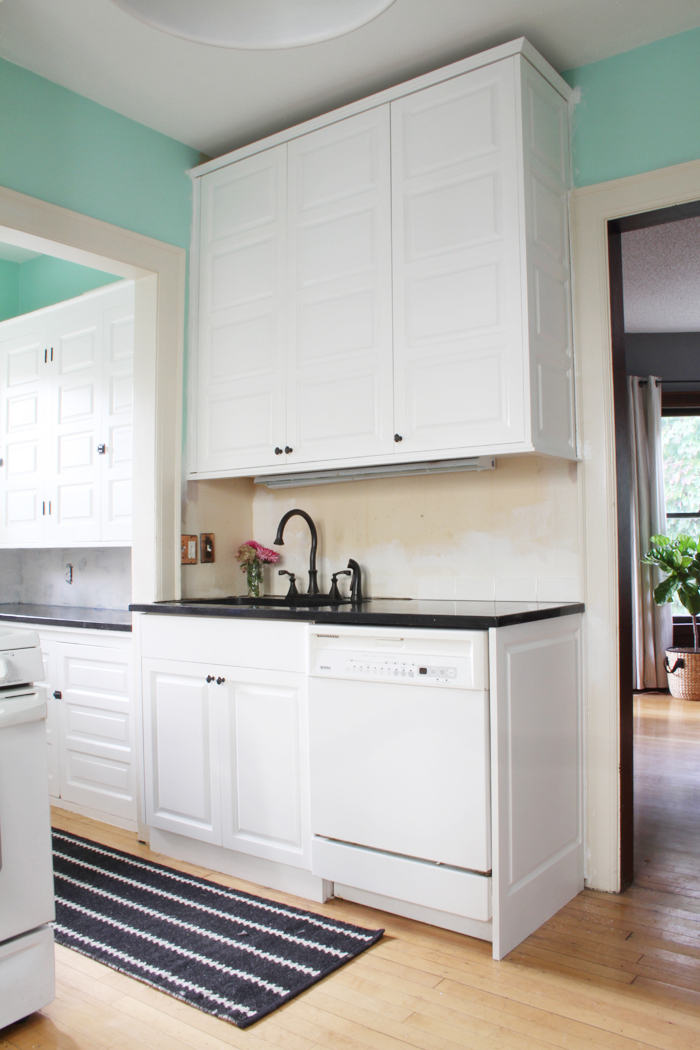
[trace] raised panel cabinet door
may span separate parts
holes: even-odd
[[[149,825],[204,841],[221,844],[219,749],[219,713],[216,686],[207,683],[206,678],[211,669],[204,665],[188,663],[143,660],[144,752],[146,819]]]
[[[294,450],[288,456],[289,464],[391,453],[393,441],[391,257],[390,109],[387,104],[292,140],[288,147],[289,185],[288,212],[289,319],[287,444]]]
[[[391,104],[393,204],[395,418],[398,452],[489,449],[524,441],[524,387],[521,253],[524,249],[521,218],[515,59],[507,59],[417,92]]]
[[[48,383],[49,332],[44,317],[29,316],[0,323],[0,487],[0,544],[7,547],[38,545],[45,541],[48,493],[47,458],[48,418],[43,407]]]
[[[101,479],[98,446],[100,442],[102,371],[102,333],[101,313],[94,300],[72,301],[60,307],[52,317],[52,334],[51,391],[48,399],[49,421],[50,478],[48,531],[49,545],[56,546],[72,542],[99,541],[101,530]]]
[[[101,412],[98,447],[101,493],[101,541],[130,544],[132,536],[133,391],[134,351],[134,285],[132,281],[123,281],[107,300],[101,314],[102,332],[102,357]]]
[[[228,668],[225,673],[226,682],[219,689],[221,715],[222,843],[227,848],[296,866],[309,867],[308,807],[305,676]]]
[[[285,440],[286,257],[286,169],[287,148],[284,144],[228,166],[202,178],[201,204],[199,308],[197,359],[197,471],[213,471],[269,465],[283,461]]]
[[[133,821],[137,818],[135,763],[135,725],[133,700],[131,646],[118,647],[55,641],[56,677],[61,698],[58,702],[59,724],[60,792],[62,799],[86,807],[95,812]]]

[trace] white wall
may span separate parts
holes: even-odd
[[[276,491],[253,485],[249,478],[188,483],[184,517],[189,532],[216,531],[217,564],[182,568],[184,596],[245,593],[245,580],[233,558],[238,545],[251,537],[271,547],[279,520],[288,509],[297,506],[311,513],[319,533],[320,588],[327,589],[331,572],[345,567],[352,556],[363,566],[367,594],[377,597],[492,598],[535,600],[577,600],[581,598],[581,550],[578,469],[575,463],[535,456],[498,458],[496,471],[401,477]],[[280,565],[297,573],[300,591],[306,589],[310,532],[301,518],[292,518],[287,527]],[[266,592],[284,593],[288,584],[273,570],[266,570]]]
[[[66,549],[54,548],[14,549],[0,549],[0,603],[33,603],[75,607],[126,609],[131,600],[131,548]],[[65,578],[67,564],[73,565],[73,584],[68,584]]]

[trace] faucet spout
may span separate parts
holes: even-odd
[[[309,594],[318,594],[319,590],[317,578],[316,558],[318,537],[316,528],[312,519],[308,513],[300,509],[292,509],[285,514],[280,521],[274,543],[276,545],[284,545],[283,535],[285,527],[290,518],[294,516],[301,516],[308,524],[311,536],[311,542],[309,568],[309,582],[307,592]]]

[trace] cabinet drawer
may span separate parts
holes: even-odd
[[[293,671],[303,673],[306,668],[306,625],[274,621],[254,621],[241,618],[193,617],[170,615],[160,616],[148,614],[140,618],[142,657],[169,660],[195,660],[200,663],[210,663],[214,671],[223,664],[243,667]]]

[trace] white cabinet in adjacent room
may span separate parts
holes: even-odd
[[[133,281],[124,281],[57,305],[0,323],[0,543],[4,546],[70,546],[130,543],[133,386]]]
[[[523,39],[441,69],[217,159],[194,171],[196,200],[193,252],[199,259],[192,292],[199,318],[190,403],[190,417],[197,422],[190,439],[190,477],[256,474],[528,452],[576,458],[567,201],[570,184],[568,86]]]
[[[49,752],[49,792],[58,805],[103,821],[135,830],[137,819],[136,752],[136,722],[133,685],[132,640],[130,633],[42,627],[39,632],[46,673],[44,684],[47,690],[47,740]]]

